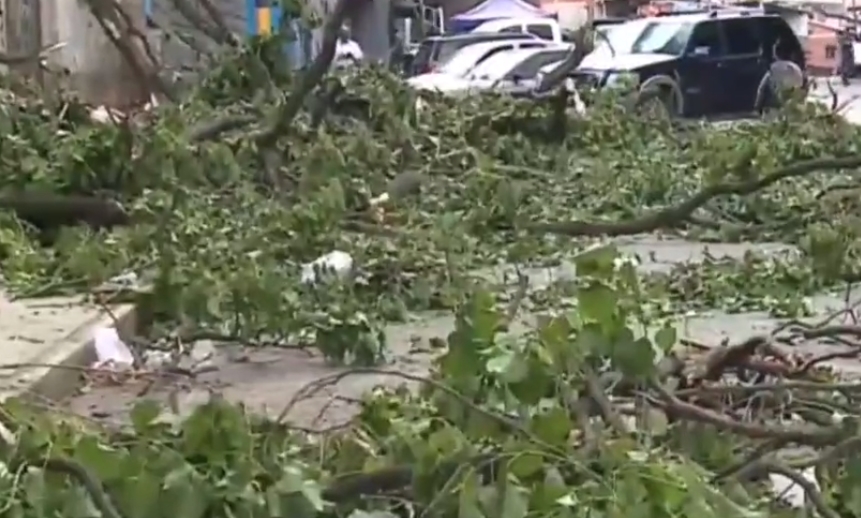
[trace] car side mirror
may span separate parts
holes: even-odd
[[[697,46],[690,50],[688,55],[694,57],[708,57],[710,54],[710,47],[706,46]]]

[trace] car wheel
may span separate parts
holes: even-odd
[[[679,109],[677,105],[676,97],[671,87],[667,85],[661,85],[642,90],[638,93],[635,106],[636,112],[647,117],[672,118],[678,116]]]

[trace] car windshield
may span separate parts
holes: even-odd
[[[642,21],[633,21],[628,23],[600,26],[596,27],[596,32],[601,33],[595,37],[595,46],[594,51],[600,52],[629,53],[632,47],[640,35],[648,24]]]
[[[683,53],[694,27],[694,23],[689,21],[677,21],[667,18],[659,22],[652,21],[646,26],[633,43],[630,49],[630,53],[649,53],[679,55]]]

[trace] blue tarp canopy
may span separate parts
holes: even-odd
[[[451,18],[448,25],[451,32],[458,33],[469,32],[484,22],[495,19],[508,18],[521,18],[552,17],[554,16],[523,0],[487,0],[472,9]]]

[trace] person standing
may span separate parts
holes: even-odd
[[[341,66],[361,63],[364,58],[364,54],[357,42],[352,39],[348,28],[344,26],[340,29],[336,46],[334,60],[335,65]]]
[[[849,86],[849,80],[854,74],[855,63],[854,48],[854,42],[849,30],[845,29],[840,31],[838,39],[839,49],[839,75],[844,86]]]

